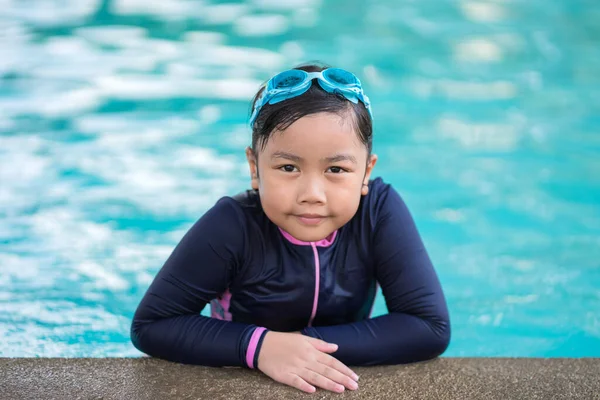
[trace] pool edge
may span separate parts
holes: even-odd
[[[250,398],[279,399],[308,398],[305,394],[275,382],[258,371],[236,368],[211,368],[178,364],[146,357],[136,358],[0,358],[0,387],[2,398],[19,399],[66,399],[70,398],[99,399],[246,399]],[[431,399],[466,399],[563,398],[600,399],[600,358],[457,358],[443,357],[430,361],[406,365],[353,368],[361,376],[358,391],[344,393],[343,397],[378,399],[424,398]],[[338,394],[320,391],[313,398],[340,398]]]

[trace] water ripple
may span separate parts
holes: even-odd
[[[523,1],[489,2],[467,0],[406,2],[375,0],[349,3],[338,0],[253,0],[222,4],[206,0],[149,1],[145,0],[0,0],[0,210],[0,356],[137,356],[129,341],[129,322],[137,303],[159,269],[190,225],[220,197],[249,187],[243,149],[251,141],[246,123],[250,96],[275,72],[302,61],[319,59],[358,72],[368,90],[375,112],[375,150],[380,156],[376,173],[397,186],[413,213],[446,291],[455,335],[447,355],[472,356],[600,356],[600,264],[600,51],[598,46],[600,6],[581,0],[566,2]],[[375,306],[375,315],[387,312],[381,294]]]

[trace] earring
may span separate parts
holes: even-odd
[[[361,194],[363,195],[367,195],[369,190],[368,184],[364,184],[362,185]]]

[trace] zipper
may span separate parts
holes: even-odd
[[[310,318],[308,322],[308,326],[311,326],[316,314],[318,303],[319,292],[320,284],[320,264],[318,252],[317,247],[315,242],[310,242],[313,251],[315,263],[315,286],[313,306]]]

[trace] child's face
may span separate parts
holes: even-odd
[[[297,239],[304,241],[317,241],[323,239],[349,221],[357,211],[361,195],[367,193],[366,185],[377,159],[373,154],[367,163],[367,149],[360,141],[351,123],[343,121],[340,116],[329,113],[319,113],[302,117],[286,129],[272,134],[265,147],[258,155],[258,166],[250,148],[246,150],[252,176],[252,188],[258,189],[263,209],[271,221]]]

